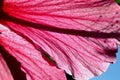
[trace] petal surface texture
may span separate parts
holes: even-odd
[[[92,77],[95,76],[99,75],[103,72],[108,68],[109,64],[115,62],[116,54],[119,43],[120,31],[120,7],[112,0],[107,0],[103,1],[99,0],[58,0],[19,0],[21,1],[15,0],[5,0],[4,5],[4,13],[5,11],[9,15],[6,19],[4,25],[8,26],[9,28],[19,35],[22,35],[25,39],[28,38],[36,45],[36,49],[40,51],[44,51],[50,55],[55,61],[58,67],[64,70],[69,74],[74,76],[73,77],[77,80],[87,80]],[[34,77],[38,76],[37,72],[36,72]],[[33,63],[28,59],[27,61],[31,62],[32,65]],[[20,52],[22,54],[19,54],[19,56],[24,53]],[[41,66],[42,68],[41,64],[36,66]],[[26,43],[25,44],[21,44],[21,45],[25,45]],[[32,66],[36,68],[38,67]],[[20,42],[22,41],[17,41]],[[33,54],[36,55],[38,54]]]
[[[66,78],[64,74],[64,71],[56,68],[56,66],[52,65],[50,65],[47,61],[43,59],[42,55],[39,51],[34,48],[34,46],[23,38],[18,35],[10,30],[6,27],[2,25],[0,25],[1,26],[2,34],[0,36],[0,42],[3,47],[5,47],[6,50],[13,56],[21,63],[21,69],[25,72],[27,76],[27,80],[66,80]],[[1,64],[0,66],[0,70],[2,67],[4,72],[4,69]],[[4,78],[4,79],[1,80],[9,80]],[[2,60],[1,58],[1,62],[3,62]],[[10,80],[12,80],[11,78]],[[5,68],[6,70],[6,67]]]

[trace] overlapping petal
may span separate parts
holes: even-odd
[[[37,0],[23,0],[19,1],[15,0],[11,1],[12,0],[5,0],[4,5],[4,11],[12,17],[8,16],[8,20],[6,17],[6,23],[5,21],[6,26],[10,26],[8,27],[15,32],[20,35],[25,36],[31,40],[37,45],[36,49],[41,51],[41,50],[46,52],[55,60],[57,64],[60,68],[65,70],[68,73],[73,75],[76,80],[87,80],[91,77],[96,76],[100,74],[107,69],[108,65],[113,62],[115,61],[115,55],[119,43],[117,39],[119,39],[120,31],[120,9],[118,5],[112,0],[107,0],[103,1],[99,0],[89,0],[91,1],[83,0],[54,0],[50,1],[44,0],[41,1]]]
[[[34,48],[34,46],[30,43],[26,41],[26,40],[15,33],[9,30],[9,29],[2,25],[0,25],[1,26],[2,34],[0,36],[0,42],[3,47],[14,57],[21,63],[21,69],[25,72],[27,76],[27,80],[66,80],[64,73],[64,71],[62,70],[57,69],[55,66],[50,64],[52,62],[48,61],[48,63],[43,57],[41,53],[42,52],[40,52]],[[10,78],[8,79],[12,80],[11,76],[9,75],[7,75],[8,70],[7,69],[6,75],[4,72],[4,76],[2,73],[1,77],[4,77],[4,78],[1,79],[3,80],[8,80],[7,78]],[[1,60],[1,62],[3,62],[2,58],[0,58]],[[6,72],[4,70],[4,68],[1,72],[3,71]],[[0,66],[1,67],[0,70],[3,67]],[[6,76],[7,74],[6,78],[5,78],[5,74]],[[4,67],[5,69],[7,68],[5,67]]]

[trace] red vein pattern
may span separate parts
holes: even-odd
[[[28,80],[66,80],[63,70],[67,73],[73,76],[74,79],[79,80],[87,80],[95,76],[99,76],[102,72],[106,71],[110,63],[114,63],[116,58],[116,54],[119,43],[120,33],[120,7],[112,0],[75,0],[4,0],[4,4],[1,11],[2,15],[0,20],[1,25],[0,26],[0,44],[14,57],[21,63],[21,68],[26,74]],[[48,58],[43,58],[42,54],[46,54],[45,53],[49,55],[56,63],[51,62]]]

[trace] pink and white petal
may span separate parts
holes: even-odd
[[[27,76],[27,80],[66,80],[66,78],[63,70],[61,70],[52,65],[49,64],[50,60],[49,62],[43,59],[41,52],[40,52],[34,48],[34,46],[26,40],[15,33],[11,31],[6,27],[2,25],[0,25],[1,27],[1,31],[2,33],[0,35],[0,42],[3,47],[14,57],[23,65],[21,67],[24,72],[25,72]]]
[[[27,2],[26,0],[20,1],[21,2],[15,0],[12,2],[9,0],[5,0],[4,11],[10,15],[14,17],[29,21],[35,23],[37,23],[37,28],[39,29],[34,29],[35,26],[26,24],[30,26],[20,26],[24,23],[18,21],[17,23],[22,24],[20,25],[11,22],[6,22],[10,28],[16,32],[18,34],[27,36],[30,39],[36,44],[39,45],[38,49],[38,51],[40,46],[44,51],[45,51],[55,60],[57,64],[60,68],[65,70],[67,73],[72,74],[75,78],[77,80],[87,80],[92,77],[101,74],[104,70],[105,72],[109,64],[110,63],[114,62],[116,57],[115,53],[116,53],[119,42],[113,37],[114,38],[108,38],[108,36],[104,36],[104,38],[85,37],[65,34],[61,34],[52,32],[50,32],[51,27],[50,26],[56,27],[56,32],[62,29],[73,29],[78,30],[93,31],[97,33],[98,32],[110,33],[112,34],[113,32],[119,34],[120,30],[120,22],[119,24],[120,16],[120,9],[118,5],[111,0],[107,0],[103,1],[99,0],[91,0],[91,2],[83,0],[73,0],[75,1],[64,0],[64,3],[62,0],[54,1],[56,0],[48,1],[45,0],[41,1],[31,1]],[[45,27],[49,27],[48,31],[43,30],[39,30]],[[32,26],[34,28],[29,28]],[[71,32],[71,34],[75,34],[73,33]],[[43,26],[46,25],[48,26]],[[102,36],[104,35],[103,33]],[[98,37],[100,36],[99,34]]]
[[[1,54],[0,52],[0,80],[14,80],[8,67],[6,63]]]
[[[40,46],[36,48],[39,50],[41,48],[51,56],[56,62],[59,68],[63,69],[68,73],[74,76],[76,80],[82,79],[83,80],[87,80],[92,77],[95,76],[99,75],[107,69],[109,65],[109,63],[111,63],[115,62],[117,49],[119,44],[119,43],[116,39],[112,38],[99,39],[95,38],[91,38],[76,36],[64,34],[54,33],[55,32],[42,31],[38,29],[31,28],[27,26],[23,26],[19,25],[10,22],[6,22],[8,23],[10,28],[14,30],[15,32],[19,34],[20,33],[23,35],[27,36],[30,39],[36,44]]]

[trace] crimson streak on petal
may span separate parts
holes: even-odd
[[[44,30],[53,32],[65,34],[76,35],[84,37],[88,37],[99,38],[114,38],[118,39],[120,37],[120,33],[112,33],[98,32],[91,31],[79,30],[72,29],[58,28],[53,26],[40,24],[39,23],[35,23],[27,21],[17,18],[7,15],[9,14],[3,13],[4,16],[3,17],[4,20],[13,22],[20,25],[32,27],[40,30]]]
[[[0,19],[3,15],[3,6],[4,0],[1,0],[0,3]]]

